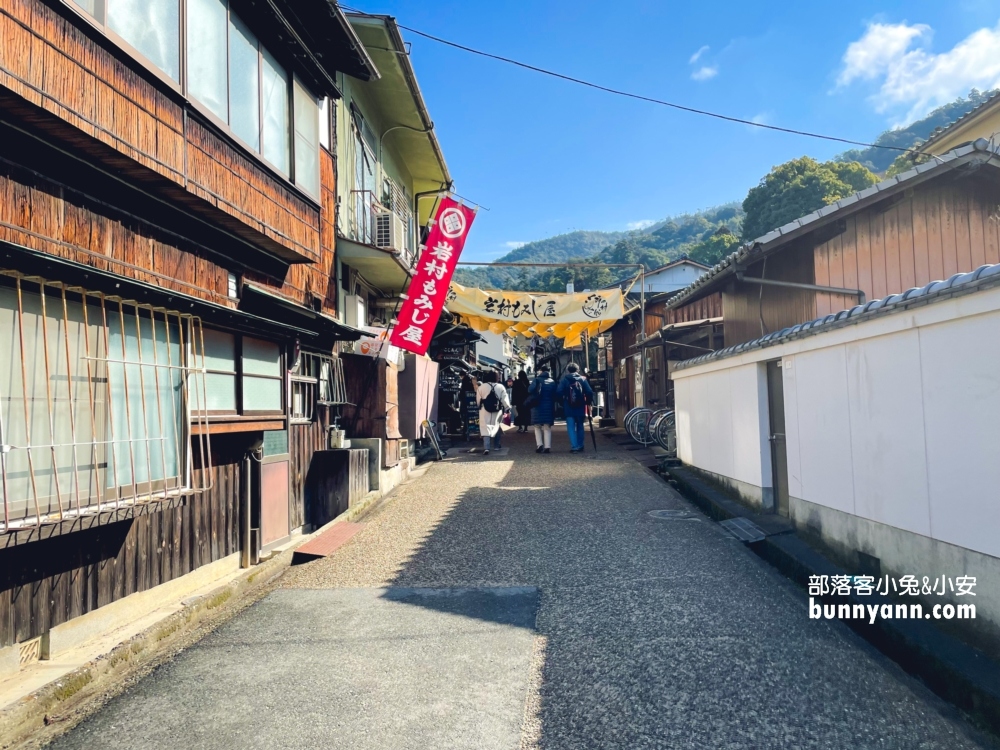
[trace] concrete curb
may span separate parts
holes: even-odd
[[[0,711],[0,749],[38,747],[72,727],[88,715],[87,705],[93,700],[122,691],[184,647],[197,640],[270,592],[277,580],[291,564],[295,549],[338,524],[359,519],[376,508],[394,493],[402,483],[386,493],[371,492],[353,507],[315,531],[295,538],[285,547],[253,568],[247,569],[235,579],[203,595],[184,601],[182,609],[164,618],[145,630],[77,669],[48,684]],[[411,472],[409,479],[421,476],[423,472]]]
[[[878,618],[873,625],[859,619],[842,621],[909,673],[919,678],[939,696],[970,714],[984,728],[1000,736],[1000,666],[982,652],[939,630],[926,620],[893,620]],[[747,544],[752,551],[805,589],[811,575],[850,575],[848,571],[835,564],[791,531],[767,536],[763,541]],[[686,467],[667,469],[670,477],[683,495],[716,521],[737,517],[749,518],[762,527],[768,526],[768,517],[757,514],[736,501],[717,486]],[[883,596],[851,597],[824,596],[817,599],[826,603],[883,605],[893,601]]]

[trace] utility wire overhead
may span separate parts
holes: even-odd
[[[613,88],[540,67],[457,43],[402,24],[397,21],[397,27],[432,41],[473,54],[502,62],[545,75],[615,95],[664,106],[678,110],[730,122],[768,130],[857,146],[876,148],[904,153],[915,153],[917,149],[873,143],[762,123],[693,107]],[[374,17],[378,15],[341,4],[341,8],[349,12]]]

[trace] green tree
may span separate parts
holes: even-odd
[[[739,237],[734,232],[719,230],[703,241],[695,245],[687,252],[690,259],[709,266],[713,266],[735,250],[740,243]]]
[[[751,189],[743,203],[745,213],[742,230],[744,240],[751,240],[820,208],[872,185],[878,181],[877,176],[861,164],[854,162],[830,162],[820,163],[809,157],[802,157],[774,167],[761,181],[759,185]]]

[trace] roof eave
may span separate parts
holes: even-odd
[[[361,19],[373,19],[381,22],[384,26],[392,44],[398,55],[396,56],[417,110],[420,119],[439,165],[447,187],[452,185],[452,179],[441,146],[434,129],[434,125],[425,101],[398,25],[394,17],[386,15],[350,13],[345,15],[345,19],[349,24],[351,18]]]
[[[747,263],[759,260],[781,250],[789,243],[837,220],[865,209],[901,191],[918,186],[958,166],[983,157],[983,165],[990,164],[1000,169],[1000,161],[984,157],[991,152],[975,145],[979,141],[954,150],[934,161],[923,164],[804,216],[745,244],[671,299],[665,307],[675,309],[717,290],[721,283],[730,279],[737,271],[745,269]]]

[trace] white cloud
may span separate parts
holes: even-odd
[[[700,57],[710,49],[709,45],[704,45],[697,50],[689,59],[689,64],[693,64],[697,62]]]
[[[718,73],[718,68],[713,66],[703,66],[691,74],[691,78],[696,81],[705,81],[715,77]]]
[[[521,248],[528,243],[524,241],[508,241],[502,244],[510,250],[515,250]]]
[[[857,80],[881,80],[880,90],[870,98],[877,112],[885,112],[906,107],[905,121],[909,122],[925,114],[931,109],[965,94],[973,87],[988,89],[1000,85],[1000,22],[993,28],[984,27],[972,33],[949,50],[937,54],[927,50],[934,30],[925,25],[871,23],[861,38],[848,46],[843,58],[843,68],[836,81],[839,89]]]
[[[629,230],[641,230],[651,226],[656,223],[654,220],[640,220],[627,223],[625,227]]]

